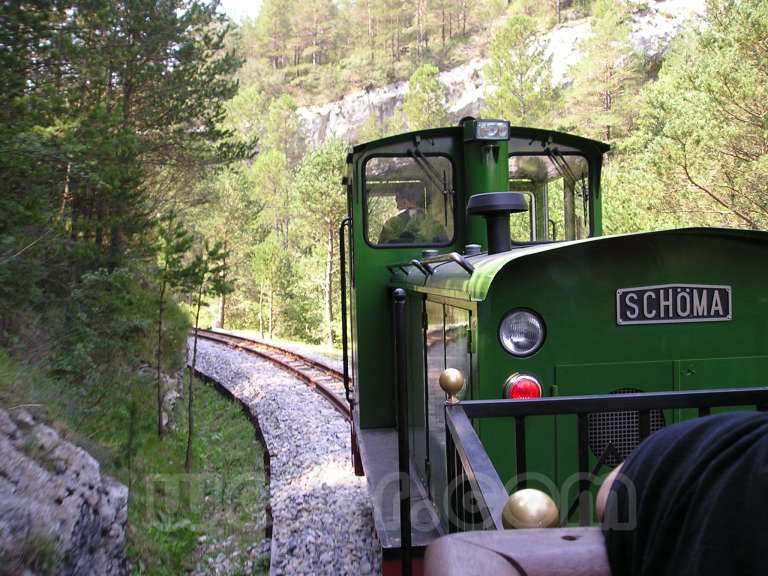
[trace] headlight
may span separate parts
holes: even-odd
[[[464,137],[465,141],[477,140],[492,141],[500,141],[509,139],[509,122],[500,120],[490,120],[476,119],[466,124]]]
[[[510,312],[502,319],[499,329],[499,338],[502,345],[510,354],[522,357],[529,356],[536,352],[543,344],[545,337],[545,325],[540,316],[531,310],[519,309]]]

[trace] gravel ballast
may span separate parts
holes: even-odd
[[[270,456],[270,500],[273,522],[270,575],[314,574],[377,574],[381,563],[379,542],[376,536],[365,477],[354,476],[350,454],[350,424],[319,395],[303,383],[267,361],[225,346],[198,339],[196,370],[217,382],[248,408],[259,424]]]

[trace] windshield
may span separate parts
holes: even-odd
[[[564,152],[554,146],[547,146],[539,154],[514,153],[509,156],[509,190],[524,194],[529,204],[529,212],[512,215],[510,224],[512,240],[516,242],[572,240],[588,237],[590,233],[590,202],[588,174],[588,163],[585,157],[570,151]]]
[[[453,167],[449,158],[442,156],[425,156],[417,152],[407,156],[372,157],[367,160],[364,167],[365,189],[365,235],[368,243],[377,246],[437,246],[446,245],[453,241],[454,231],[454,210]]]

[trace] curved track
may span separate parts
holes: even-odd
[[[343,383],[343,376],[341,372],[322,363],[306,357],[293,351],[260,341],[227,333],[198,329],[197,337],[220,343],[239,350],[254,354],[266,359],[299,378],[326,398],[347,420],[351,420],[350,408],[345,398],[345,391]]]

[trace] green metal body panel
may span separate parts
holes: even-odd
[[[405,156],[417,148],[425,155],[444,154],[452,159],[454,172],[455,206],[454,239],[448,244],[439,248],[441,252],[463,252],[464,246],[471,243],[487,247],[485,221],[480,216],[466,217],[466,207],[469,197],[474,194],[503,191],[508,185],[507,142],[466,141],[464,128],[457,126],[422,131],[390,137],[353,148],[350,157],[348,210],[352,221],[350,279],[352,374],[356,397],[355,411],[358,424],[361,428],[394,426],[393,354],[391,341],[391,289],[396,283],[390,283],[389,265],[421,257],[421,247],[373,247],[365,238],[366,217],[363,200],[365,163],[372,157]],[[597,233],[601,230],[599,214],[599,179],[603,153],[608,149],[602,143],[558,132],[512,127],[509,135],[525,142],[557,143],[580,149],[590,162],[595,226]],[[492,277],[494,264],[489,264],[488,272],[474,275],[472,281],[478,284],[474,290],[481,295]],[[452,285],[444,291],[446,295],[454,294]],[[454,295],[463,298],[461,290]]]
[[[495,142],[491,143],[477,142],[469,142],[465,147],[465,188],[469,195],[480,193],[503,191],[507,189],[509,176],[507,157],[508,150],[507,142]],[[466,243],[473,243],[486,247],[486,225],[484,219],[479,216],[467,217],[466,232]]]
[[[469,258],[476,270],[472,276],[455,263],[441,264],[428,279],[418,273],[397,274],[395,282],[430,299],[452,298],[474,304],[476,311],[472,381],[476,384],[478,399],[500,398],[505,378],[520,370],[537,375],[546,395],[606,394],[626,387],[646,392],[757,386],[765,385],[768,365],[768,275],[758,270],[768,254],[768,233],[710,229],[680,230],[600,238],[514,250],[503,254]],[[617,324],[617,289],[670,284],[729,285],[732,290],[732,319],[726,322],[703,322],[633,325]],[[564,417],[546,417],[529,424],[527,440],[528,468],[549,478],[553,486],[563,486],[576,467],[575,423]],[[515,358],[502,349],[498,337],[499,322],[508,311],[519,306],[535,310],[545,321],[548,335],[542,348],[529,358]],[[503,481],[515,478],[513,423],[498,420],[479,422],[480,436]],[[665,414],[667,424],[687,415]]]
[[[377,141],[375,146],[367,147],[363,145],[355,148],[353,154],[354,186],[350,187],[351,198],[349,202],[352,220],[351,295],[352,359],[356,398],[355,412],[358,423],[362,428],[392,427],[395,421],[395,394],[393,370],[392,317],[391,291],[388,285],[390,273],[386,266],[395,262],[421,257],[421,247],[385,248],[372,246],[366,240],[364,233],[365,218],[362,194],[363,168],[368,159],[376,156],[403,155],[416,146],[416,135],[406,135]],[[419,148],[426,154],[443,153],[454,159],[454,177],[457,181],[463,177],[462,150],[458,138],[458,127],[425,131],[418,134]],[[455,250],[464,243],[463,226],[456,226],[455,239],[445,250]],[[462,196],[457,201],[464,201]]]
[[[350,158],[349,206],[351,221],[351,318],[356,427],[360,429],[394,427],[397,402],[394,383],[391,292],[399,286],[407,291],[406,330],[410,447],[415,469],[432,498],[439,501],[445,488],[443,395],[436,382],[445,367],[459,367],[467,378],[466,398],[499,399],[508,376],[521,371],[537,376],[545,396],[606,394],[628,389],[646,392],[766,386],[768,370],[768,275],[761,267],[768,255],[768,233],[714,229],[688,229],[603,237],[599,182],[604,144],[559,133],[511,128],[509,142],[466,141],[462,126],[396,136],[354,148]],[[526,146],[550,146],[553,142],[585,157],[589,161],[590,239],[519,244],[505,253],[464,256],[473,269],[472,273],[454,261],[431,262],[429,274],[409,261],[422,259],[422,246],[375,246],[366,239],[365,170],[367,160],[378,157],[407,158],[416,153],[450,156],[453,169],[454,239],[438,247],[440,253],[463,253],[467,243],[487,248],[485,219],[465,216],[467,201],[474,194],[502,191],[523,181],[520,168],[511,182],[508,158],[516,154],[526,160]],[[526,424],[528,485],[545,490],[566,507],[576,492],[577,447],[575,417],[530,417]],[[618,321],[618,290],[678,286],[729,287],[730,317],[683,322],[629,324]],[[514,308],[527,308],[542,316],[547,334],[543,347],[527,358],[514,357],[503,349],[497,336],[502,318]],[[514,422],[491,418],[474,424],[498,473],[510,490],[516,485]],[[695,416],[689,411],[664,411],[665,424]],[[536,213],[536,238],[541,239],[542,214]],[[598,460],[593,447],[590,466]]]

